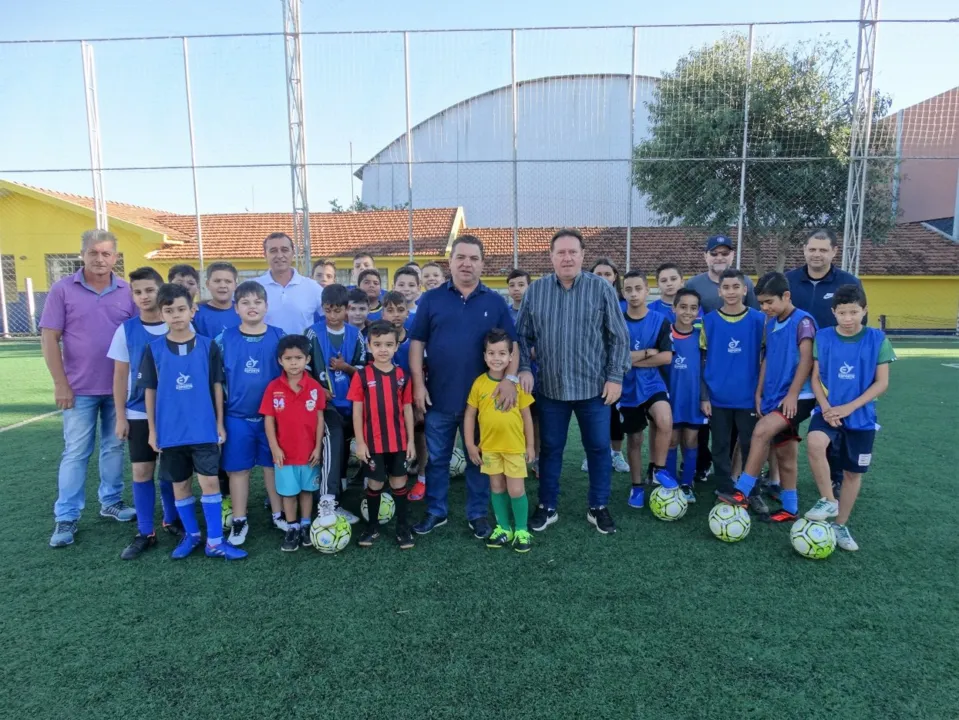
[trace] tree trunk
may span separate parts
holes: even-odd
[[[776,271],[781,273],[784,272],[785,264],[790,244],[789,238],[779,238],[777,245],[776,267]]]

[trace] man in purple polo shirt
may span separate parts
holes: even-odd
[[[100,426],[99,485],[100,515],[125,522],[135,519],[135,511],[123,502],[123,445],[114,432],[116,415],[112,392],[114,363],[106,356],[116,327],[136,313],[129,285],[112,272],[117,259],[117,240],[113,234],[102,230],[91,230],[83,233],[81,254],[84,267],[74,275],[61,279],[52,286],[44,306],[40,324],[43,356],[54,382],[56,406],[63,411],[64,449],[58,475],[58,498],[54,506],[55,528],[50,541],[50,547],[62,547],[73,544],[80,516],[85,504],[85,484],[88,462],[94,450],[98,421]]]

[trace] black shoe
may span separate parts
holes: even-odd
[[[536,532],[542,532],[550,525],[558,521],[558,512],[554,509],[547,509],[544,505],[539,504],[530,519],[529,524],[530,529]]]
[[[165,523],[162,525],[163,531],[178,540],[182,539],[184,532],[182,521],[178,516],[172,523]]]
[[[379,530],[377,525],[369,525],[360,537],[357,544],[361,547],[371,547],[375,541],[379,536]]]
[[[748,500],[748,505],[751,512],[761,521],[766,522],[770,513],[769,507],[763,498],[761,494],[757,493],[750,496]]]
[[[423,520],[412,528],[413,532],[418,535],[426,535],[436,528],[447,524],[447,518],[428,513],[424,516]]]
[[[312,547],[311,529],[310,526],[301,526],[299,530],[300,538],[300,543],[301,547]]]
[[[607,508],[604,506],[596,508],[589,508],[587,515],[587,520],[602,534],[610,534],[616,531],[615,524]]]
[[[122,551],[120,556],[122,560],[133,560],[138,558],[148,549],[157,544],[157,539],[155,533],[150,535],[145,535],[138,533],[130,544]]]
[[[415,547],[415,540],[411,531],[408,526],[404,525],[396,527],[396,539],[400,549],[405,550],[411,549]]]
[[[469,521],[469,526],[472,531],[475,538],[482,540],[486,540],[492,533],[493,529],[486,517],[482,517]]]
[[[294,524],[289,526],[285,534],[283,542],[281,545],[281,550],[285,552],[294,552],[298,550],[300,546],[300,535],[298,526]]]

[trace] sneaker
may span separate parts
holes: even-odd
[[[631,487],[628,501],[628,505],[633,508],[640,509],[644,507],[645,493],[645,487],[642,485],[633,485]]]
[[[280,517],[272,516],[272,521],[273,527],[285,533],[289,529],[289,525],[281,513]]]
[[[300,546],[299,530],[297,526],[293,525],[287,524],[283,541],[281,545],[281,551],[286,552],[294,552],[298,550]]]
[[[408,501],[415,502],[421,501],[425,497],[426,485],[424,480],[417,478],[417,479],[408,494]]]
[[[247,537],[249,527],[246,519],[241,520],[233,520],[231,530],[227,542],[233,546],[239,546],[243,544]]]
[[[166,533],[174,537],[178,540],[182,538],[185,533],[181,519],[178,517],[171,523],[162,523],[162,530]]]
[[[693,486],[681,486],[680,489],[688,505],[689,504],[694,504],[696,501],[696,497],[694,493]]]
[[[235,547],[227,542],[222,542],[214,546],[206,544],[205,553],[207,557],[216,558],[221,557],[229,561],[243,559],[248,556],[248,552]]]
[[[581,465],[581,471],[584,472],[588,472],[588,459],[584,457],[584,458]]]
[[[71,520],[69,521],[56,521],[55,528],[49,542],[50,547],[56,548],[68,546],[74,543],[75,536],[78,530],[78,520]]]
[[[838,515],[839,507],[838,501],[820,498],[810,510],[805,513],[804,517],[809,520],[820,521],[825,521]]]
[[[428,534],[435,528],[443,526],[447,524],[447,517],[443,516],[438,516],[428,512],[421,521],[421,522],[412,527],[413,532],[418,535],[424,535]]]
[[[859,546],[852,537],[847,527],[848,526],[833,523],[832,526],[836,536],[837,545],[842,549],[848,551],[855,551],[859,550]]]
[[[136,513],[135,509],[127,505],[121,500],[111,505],[101,507],[99,514],[104,517],[113,518],[120,522],[130,522],[136,518]]]
[[[379,537],[379,530],[377,525],[369,525],[360,537],[357,544],[361,547],[371,547]]]
[[[407,550],[415,547],[415,539],[409,527],[405,525],[401,525],[396,527],[396,538],[398,546],[402,550]]]
[[[544,505],[539,504],[530,519],[529,523],[530,529],[536,532],[542,532],[550,525],[558,521],[558,512],[554,509],[547,509]]]
[[[472,531],[475,538],[485,540],[491,536],[493,529],[486,517],[481,517],[473,520],[469,521],[469,526]]]
[[[724,491],[717,491],[716,496],[719,501],[727,504],[742,507],[749,507],[750,503],[750,499],[739,490],[733,490],[728,492]]]
[[[335,515],[345,518],[351,526],[357,524],[360,520],[360,518],[348,510],[342,507],[337,507],[335,511]]]
[[[793,522],[798,519],[798,514],[790,512],[784,509],[780,509],[780,510],[768,515],[768,522],[779,523]]]
[[[171,553],[171,558],[175,560],[183,559],[189,556],[203,541],[202,537],[198,535],[185,534],[178,545]]]
[[[674,489],[680,486],[677,480],[670,472],[665,469],[659,469],[652,475],[653,483],[661,486],[667,489]]]
[[[756,493],[749,496],[748,501],[748,509],[762,521],[768,521],[770,510],[768,505],[765,501],[760,493]]]
[[[621,473],[627,473],[630,471],[630,467],[628,463],[621,452],[613,452],[611,455],[613,468],[614,472]]]
[[[156,545],[157,541],[155,533],[150,535],[145,535],[137,533],[132,541],[121,553],[120,558],[123,560],[132,560],[136,559],[148,549]]]
[[[337,504],[334,496],[329,494],[320,496],[317,506],[317,518],[325,518],[336,515]]]
[[[769,498],[777,502],[781,502],[781,495],[782,489],[780,483],[767,483],[762,486],[762,492]]]
[[[614,522],[607,507],[603,506],[604,507],[590,508],[587,514],[587,520],[602,534],[610,534],[616,531]]]
[[[494,549],[498,549],[506,547],[512,543],[514,537],[511,531],[497,525],[490,535],[486,540],[486,547]]]
[[[300,543],[301,547],[309,548],[313,545],[311,536],[310,527],[309,525],[301,525],[299,531]]]
[[[512,547],[515,552],[524,553],[528,552],[531,548],[532,536],[527,530],[517,530],[514,534]]]

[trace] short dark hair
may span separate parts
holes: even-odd
[[[702,307],[702,299],[700,293],[693,289],[685,287],[678,290],[674,298],[673,305],[675,307],[683,296],[691,296],[695,297],[699,306]]]
[[[556,240],[562,237],[567,237],[565,236],[576,238],[579,242],[581,249],[585,250],[585,245],[583,237],[580,231],[570,228],[561,228],[552,235],[550,242],[550,250],[551,252],[554,248]]]
[[[416,269],[409,265],[406,265],[399,268],[394,272],[393,279],[393,283],[395,284],[398,278],[403,275],[407,275],[415,278],[418,284],[419,280],[419,274]]]
[[[211,278],[214,272],[221,271],[231,272],[235,281],[238,277],[238,272],[236,267],[230,263],[222,261],[218,261],[210,264],[206,269],[206,277],[208,281]]]
[[[613,271],[617,280],[620,278],[620,273],[616,264],[608,257],[599,257],[592,265],[589,272],[595,272],[596,268],[603,265],[610,267]]]
[[[359,252],[353,256],[353,262],[362,258],[368,258],[373,261],[373,256],[367,252]]]
[[[755,293],[757,297],[761,295],[778,297],[782,298],[790,289],[789,283],[784,274],[777,272],[769,272],[762,276],[758,281],[755,287]]]
[[[327,305],[333,307],[347,307],[349,300],[349,292],[345,286],[341,284],[334,283],[323,288],[321,296],[321,301],[323,305]]]
[[[722,273],[720,277],[720,285],[724,279],[739,279],[745,286],[745,275],[740,269],[736,268],[729,268]]]
[[[418,269],[420,268],[420,266],[418,262],[415,261],[411,261],[406,264],[406,267],[414,267]]]
[[[421,271],[425,270],[425,269],[430,267],[434,267],[440,270],[445,277],[445,271],[443,267],[437,262],[432,261],[428,262],[422,266]]]
[[[335,261],[323,259],[319,259],[313,263],[311,270],[311,274],[314,273],[317,268],[321,266],[327,266],[331,267],[335,272],[336,266]]]
[[[366,277],[371,276],[375,276],[378,281],[382,284],[382,280],[379,273],[376,269],[366,269],[361,271],[357,278],[357,287],[361,284]]]
[[[677,270],[676,271],[682,279],[683,274],[679,266],[672,262],[665,262],[660,265],[656,268],[655,275],[658,281],[660,274],[666,270],[671,269]]]
[[[464,234],[458,236],[453,242],[450,249],[450,256],[452,257],[458,245],[463,244],[475,245],[479,248],[481,259],[485,259],[485,248],[481,240],[474,235],[468,234]]]
[[[513,340],[505,330],[501,328],[494,328],[487,332],[484,338],[484,351],[489,345],[501,342],[506,342],[509,351],[512,352],[513,348]]]
[[[867,306],[867,299],[864,290],[857,284],[850,283],[840,286],[835,292],[832,299],[832,308],[834,309],[840,305],[845,304],[857,304],[864,308]]]
[[[177,298],[184,298],[189,308],[193,306],[193,298],[190,292],[182,285],[171,283],[165,283],[158,288],[157,297],[157,306],[161,308],[167,306],[171,306]]]
[[[362,290],[358,288],[349,289],[347,300],[348,304],[364,304],[369,305],[369,299],[366,293]]]
[[[301,334],[291,334],[283,336],[279,339],[276,350],[276,356],[278,360],[282,357],[285,352],[292,349],[300,350],[308,359],[311,354],[311,347],[310,342],[306,336]]]
[[[199,285],[200,277],[196,268],[188,264],[178,264],[173,266],[168,270],[167,277],[167,282],[172,282],[175,277],[180,276],[188,276],[193,278]]]
[[[158,287],[164,284],[162,277],[158,271],[153,268],[145,265],[144,267],[138,268],[129,273],[128,278],[128,282],[148,280],[152,280],[156,283]]]
[[[367,328],[367,336],[370,341],[374,337],[383,336],[389,334],[393,334],[398,345],[400,341],[400,332],[393,324],[383,320],[376,320]]]
[[[239,284],[235,290],[234,295],[234,302],[238,302],[243,298],[249,296],[253,296],[266,302],[268,300],[266,291],[264,286],[253,280],[248,280]]]
[[[509,274],[507,278],[507,283],[513,279],[522,278],[526,279],[527,283],[531,283],[531,278],[530,274],[526,271],[518,268],[512,270]]]
[[[266,237],[263,242],[263,249],[265,254],[266,248],[267,243],[271,240],[277,239],[284,238],[289,241],[291,250],[294,250],[294,246],[292,238],[284,232],[273,232]]]
[[[835,232],[826,228],[820,228],[812,231],[808,234],[805,240],[804,245],[813,239],[822,240],[824,239],[829,241],[832,248],[838,248],[838,239]]]
[[[381,303],[384,308],[388,306],[393,306],[407,308],[407,302],[404,296],[399,291],[389,291],[382,298]]]
[[[642,278],[644,285],[648,286],[648,279],[645,272],[638,269],[634,269],[629,271],[623,276],[623,280],[637,278]]]

